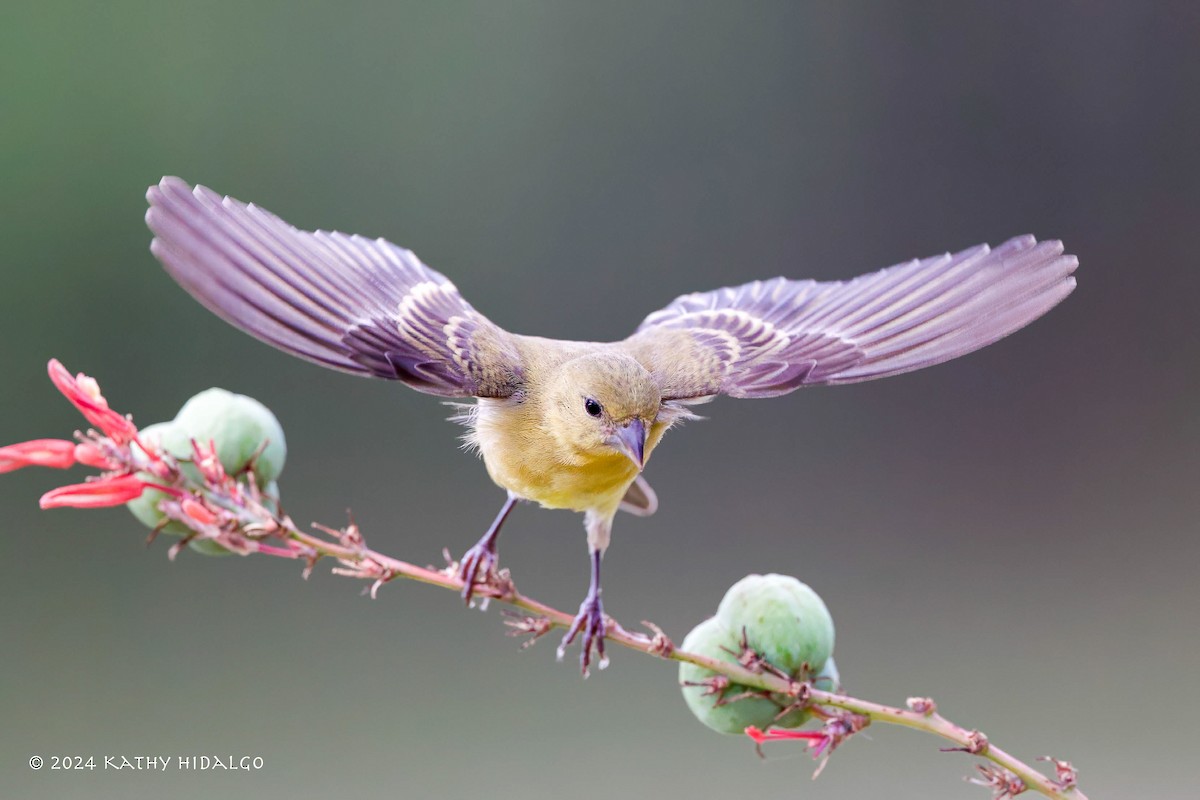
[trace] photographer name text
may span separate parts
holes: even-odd
[[[35,770],[46,769],[52,771],[142,771],[161,772],[174,771],[231,772],[254,771],[264,769],[264,760],[261,756],[245,755],[222,755],[201,754],[197,755],[72,755],[30,756],[29,767]]]

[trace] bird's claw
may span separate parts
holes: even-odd
[[[593,647],[596,651],[598,668],[605,669],[609,664],[604,643],[608,628],[608,621],[604,613],[602,603],[598,593],[588,596],[581,605],[577,614],[557,650],[557,659],[562,661],[566,649],[573,641],[582,632],[580,663],[582,674],[585,678],[589,676]]]
[[[497,571],[498,556],[494,545],[490,546],[481,541],[469,549],[459,561],[458,576],[463,582],[461,596],[467,605],[472,605],[477,588],[490,586],[494,584],[498,576]],[[486,604],[487,598],[483,597],[481,602]]]

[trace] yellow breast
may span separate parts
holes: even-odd
[[[617,452],[584,453],[563,451],[552,436],[524,408],[486,400],[481,402],[474,424],[473,442],[478,446],[492,480],[505,489],[545,507],[606,513],[615,512],[628,487],[638,475],[638,469],[628,458]],[[646,448],[647,458],[665,430],[665,425],[655,424],[651,429]]]

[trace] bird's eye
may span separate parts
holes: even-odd
[[[601,404],[591,398],[585,398],[585,409],[588,414],[593,417],[600,417],[602,410]]]

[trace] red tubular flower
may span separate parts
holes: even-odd
[[[89,440],[75,444],[74,454],[75,460],[81,464],[105,470],[111,470],[120,468],[120,464],[106,454],[103,449],[94,442]]]
[[[52,490],[41,497],[39,504],[42,509],[61,507],[92,508],[122,505],[140,496],[146,488],[154,488],[166,491],[176,491],[143,481],[135,475],[123,475],[84,483],[65,486]]]
[[[39,466],[62,469],[72,466],[75,462],[75,442],[51,439],[38,439],[2,447],[0,447],[0,473],[5,473],[29,466]]]
[[[201,524],[208,525],[214,524],[217,520],[216,515],[210,510],[200,503],[190,497],[185,497],[181,503],[181,509],[187,516]]]
[[[810,731],[769,729],[764,731],[754,726],[749,726],[744,731],[756,744],[760,745],[767,741],[786,740],[804,740],[815,758],[820,756],[833,739],[826,731]]]
[[[49,377],[62,394],[70,400],[88,421],[120,445],[136,438],[137,430],[130,420],[110,409],[95,380],[81,373],[73,377],[57,359],[51,359],[48,364]]]

